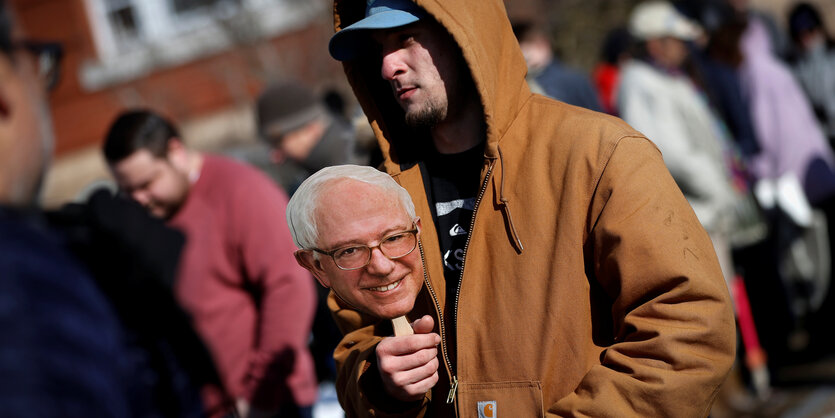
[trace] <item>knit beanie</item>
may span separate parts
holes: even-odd
[[[259,97],[256,106],[258,132],[262,140],[272,143],[275,139],[304,126],[324,114],[324,107],[315,95],[312,90],[298,83],[290,82],[285,82],[268,87]]]

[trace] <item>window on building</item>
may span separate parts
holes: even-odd
[[[107,20],[112,29],[113,34],[117,41],[121,43],[135,41],[139,35],[139,30],[137,17],[131,0],[106,0],[105,7]]]
[[[97,52],[97,58],[86,62],[81,75],[82,85],[91,90],[99,89],[111,84],[128,80],[159,69],[181,64],[233,47],[239,42],[248,42],[269,37],[304,24],[325,10],[326,1],[298,0],[84,0]]]
[[[240,6],[242,0],[169,0],[175,13],[183,13],[204,11],[215,7]]]

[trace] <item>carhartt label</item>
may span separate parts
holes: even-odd
[[[478,401],[478,418],[497,418],[496,411],[496,401]]]

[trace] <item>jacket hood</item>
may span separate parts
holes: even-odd
[[[462,51],[464,60],[469,68],[483,107],[487,135],[486,158],[498,158],[498,144],[531,94],[525,79],[526,65],[508,19],[502,0],[415,0],[415,3],[437,20],[452,36]],[[386,159],[385,164],[388,172],[396,175],[402,167],[409,166],[414,161],[404,160],[420,154],[420,150],[431,145],[427,134],[405,126],[403,111],[395,100],[388,83],[380,77],[380,59],[360,59],[343,63],[347,77],[374,131]],[[366,2],[362,0],[334,0],[334,23],[336,32],[364,17]]]

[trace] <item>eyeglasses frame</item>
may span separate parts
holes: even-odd
[[[344,268],[337,263],[334,256],[335,253],[343,249],[361,245],[348,245],[340,247],[330,251],[327,251],[316,248],[310,248],[309,250],[331,257],[334,263],[340,270],[347,271],[357,270],[365,267],[370,263],[374,249],[379,249],[382,255],[391,260],[402,258],[412,253],[418,246],[419,239],[418,236],[420,229],[417,225],[418,218],[412,221],[413,228],[408,230],[398,232],[387,235],[382,238],[377,245],[371,246],[364,244],[360,246],[366,246],[369,250],[369,256],[367,261],[362,266],[351,268]],[[415,243],[413,248],[405,254],[395,257],[389,257],[382,249],[381,245],[387,238],[404,233],[411,233],[415,238]]]

